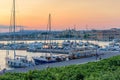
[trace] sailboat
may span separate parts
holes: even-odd
[[[36,65],[47,63],[53,63],[58,61],[56,60],[57,58],[55,55],[54,57],[50,51],[50,56],[45,56],[47,55],[47,53],[45,53],[46,55],[44,56],[37,57],[33,57],[33,59]],[[48,23],[49,30],[49,34],[51,31],[51,14],[49,14],[49,22],[48,20],[49,24]],[[49,49],[52,49],[51,39],[49,37],[50,41],[49,39],[50,42],[48,44]]]
[[[16,55],[16,52],[14,47],[14,54],[13,58],[8,57],[9,51],[10,50],[7,50],[6,57],[6,64],[8,67],[15,68],[21,68],[31,66],[33,65],[32,61],[28,61],[27,56]],[[14,35],[13,39],[13,43],[14,45],[16,41],[15,40],[15,34],[16,24],[16,20],[15,7],[15,0],[13,0],[13,9],[12,13],[13,21],[12,20],[13,27],[12,25]]]

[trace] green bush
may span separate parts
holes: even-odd
[[[114,57],[107,59],[102,60],[98,62],[90,62],[86,64],[76,65],[67,66],[63,67],[55,68],[51,68],[43,70],[38,70],[30,71],[26,73],[7,73],[1,76],[0,75],[0,80],[120,80],[120,56],[115,56],[117,57]]]

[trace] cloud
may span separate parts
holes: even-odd
[[[4,25],[0,25],[0,29],[9,29],[10,27],[11,26]],[[20,25],[16,26],[18,28],[22,27],[27,28],[24,26],[18,26]]]
[[[8,29],[10,27],[5,25],[0,25],[0,29]]]
[[[0,25],[0,33],[3,32],[9,32],[10,26],[4,25]],[[16,31],[18,31],[22,29],[23,29],[23,30],[27,28],[26,26],[21,26],[17,25],[16,27]]]

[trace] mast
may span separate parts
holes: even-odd
[[[13,41],[14,45],[15,43],[15,35],[16,23],[16,16],[15,9],[16,11],[15,4],[15,0],[13,0],[13,35],[14,33]],[[14,49],[14,60],[15,58],[16,52],[15,51],[15,47]]]
[[[48,29],[50,36],[49,35],[50,42],[50,46],[51,44],[51,36],[50,38],[51,34],[51,14],[49,13],[48,25]]]
[[[77,33],[76,29],[76,25],[74,25],[74,31],[76,31],[72,34],[74,34],[74,39],[76,44]]]
[[[88,34],[87,33],[88,29],[88,25],[86,23],[86,31],[85,36],[86,34],[87,44],[88,42]]]
[[[49,25],[48,23],[49,27],[49,32],[51,32],[51,14],[49,12]]]
[[[15,42],[15,32],[16,24],[16,20],[15,7],[15,0],[13,0],[13,27],[14,39],[14,44]]]

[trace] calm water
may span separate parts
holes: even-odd
[[[89,41],[89,42],[97,44],[101,46],[104,46],[109,44],[111,42],[107,42],[97,41]],[[38,42],[47,42],[49,41],[41,40],[32,40],[30,41],[17,41],[18,43],[21,42],[27,43]],[[57,42],[61,43],[66,40],[52,40],[52,42]],[[0,43],[4,43],[5,44],[10,43],[10,41],[0,41]],[[76,40],[76,43],[77,42],[81,42],[79,41],[86,42],[86,40]],[[75,41],[75,40],[69,40],[71,41]]]
[[[45,53],[33,53],[19,50],[16,50],[16,55],[21,55],[28,56],[28,57],[30,60],[32,56],[38,56],[45,55]],[[7,51],[8,50],[0,50],[0,65],[1,69],[2,69],[6,67],[5,63],[5,59]],[[97,44],[101,46],[104,46],[109,44],[109,42],[104,42],[92,41],[88,41],[96,44]],[[13,50],[9,51],[9,57],[11,57],[12,59],[13,55],[13,51],[11,51]],[[65,40],[53,40],[53,43],[55,41],[61,43]],[[9,42],[7,41],[0,41],[0,43],[8,44],[7,43]],[[24,42],[29,43],[36,42],[34,41],[25,41]],[[37,42],[46,42],[43,40],[37,40]],[[24,41],[17,41],[18,42],[22,42]],[[85,42],[87,41],[82,41]],[[73,40],[72,39],[72,41],[73,41]],[[77,41],[78,43],[78,40]]]

